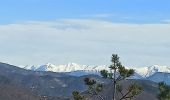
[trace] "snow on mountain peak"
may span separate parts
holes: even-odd
[[[68,73],[75,72],[79,73],[81,72],[93,74],[99,74],[99,70],[100,71],[104,69],[110,71],[109,67],[107,65],[95,66],[82,65],[75,63],[69,63],[65,65],[54,65],[50,63],[47,63],[47,64],[39,66],[40,65],[36,66],[35,65],[31,66],[27,66],[23,67],[24,69],[36,71],[45,71],[60,72],[70,72]],[[136,74],[140,75],[142,77],[148,77],[152,75],[157,72],[163,72],[170,73],[170,67],[165,66],[153,65],[154,66],[142,67],[128,67],[126,68],[131,68],[135,70]],[[80,72],[77,72],[78,71]]]
[[[151,66],[145,67],[136,68],[132,68],[136,70],[134,71],[143,77],[148,77],[154,74],[154,73],[161,72],[170,73],[170,67],[164,66],[155,65]]]

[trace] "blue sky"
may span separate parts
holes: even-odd
[[[168,0],[4,0],[0,2],[0,46],[2,47],[0,50],[0,61],[16,65],[45,64],[43,63],[65,64],[69,62],[73,62],[82,64],[93,65],[110,64],[110,57],[113,52],[119,54],[124,65],[129,66],[147,66],[157,64],[170,66],[170,62],[168,61],[170,58],[170,34],[170,1]]]
[[[98,17],[106,20],[110,20],[116,22],[139,22],[143,23],[148,22],[159,22],[163,20],[168,19],[170,16],[170,5],[169,7],[170,1],[168,0],[117,0],[5,0],[1,0],[0,5],[0,14],[1,12],[0,21],[2,23],[8,23],[21,21],[30,20],[38,20],[42,21],[47,20],[52,20],[64,18],[86,18],[97,17],[97,16],[94,15],[98,15]],[[101,15],[106,15],[104,16]]]

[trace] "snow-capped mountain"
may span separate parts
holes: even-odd
[[[94,66],[82,65],[74,63],[69,63],[65,65],[55,65],[48,63],[47,64],[38,66],[32,65],[34,66],[29,66],[21,67],[28,70],[39,71],[47,71],[56,72],[60,72],[64,73],[62,72],[75,76],[81,76],[91,74],[99,74],[100,71],[104,69],[108,70],[109,72],[109,70],[108,66],[104,65],[100,66]]]
[[[104,69],[110,71],[109,66],[105,65],[96,66],[94,65],[82,65],[74,63],[69,63],[65,65],[55,65],[48,63],[47,64],[41,65],[34,66],[36,65],[30,66],[23,66],[21,67],[28,70],[39,71],[47,71],[63,73],[68,75],[75,76],[82,76],[91,74],[100,75],[100,71]],[[142,67],[125,67],[127,68],[131,68],[135,70],[135,71],[134,75],[129,78],[131,79],[139,79],[150,80],[156,82],[160,82],[164,81],[166,83],[170,85],[170,67],[165,66],[153,65],[154,66]]]
[[[136,70],[136,74],[137,73],[144,77],[148,77],[153,75],[154,74],[158,72],[169,73],[170,73],[170,67],[166,66],[153,65],[153,66],[144,67],[140,68],[132,68]]]
[[[65,65],[55,65],[48,63],[44,65],[40,65],[36,66],[35,65],[31,66],[27,66],[23,67],[24,69],[36,71],[45,71],[58,72],[62,72],[67,73],[74,76],[81,76],[89,74],[99,74],[100,71],[104,69],[110,71],[109,67],[107,65],[95,66],[82,65],[74,63],[69,63]],[[154,66],[142,67],[137,67],[139,68],[131,67],[126,67],[129,68],[133,68],[135,70],[135,74],[134,77],[139,78],[145,78],[151,76],[156,73],[159,72],[161,72],[170,73],[170,67],[165,66],[153,65]]]

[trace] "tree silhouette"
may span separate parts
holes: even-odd
[[[159,89],[160,93],[158,95],[158,99],[161,100],[170,100],[170,87],[164,83],[162,82],[160,83],[159,84]]]
[[[96,80],[88,78],[85,78],[84,81],[85,83],[88,87],[88,92],[87,90],[88,94],[89,94],[93,96],[94,95],[100,96],[98,97],[102,100],[104,100],[104,98],[99,94],[103,89],[103,85],[101,83],[97,82],[96,81]]]
[[[121,81],[126,80],[126,79],[134,74],[134,70],[132,69],[127,69],[123,66],[122,65],[117,54],[113,54],[112,57],[111,61],[112,63],[109,68],[110,68],[110,71],[105,70],[101,70],[100,73],[102,77],[106,79],[106,78],[111,80],[112,81],[113,89],[113,100],[116,100],[116,93],[118,92],[122,95],[117,99],[120,100],[124,100],[131,99],[135,96],[141,93],[142,92],[142,88],[137,84],[135,83],[131,83],[127,88],[125,92],[124,89],[125,89],[120,83]],[[88,90],[88,94],[92,95],[96,95],[100,97],[101,100],[105,100],[104,99],[99,93],[104,89],[103,84],[100,84],[102,83],[96,81],[95,79],[85,78],[84,81],[85,83],[88,87],[87,92]],[[79,99],[74,99],[77,100],[81,100]]]
[[[132,69],[127,69],[123,66],[119,60],[119,58],[117,54],[112,54],[111,63],[112,61],[112,63],[109,68],[110,68],[110,72],[109,72],[106,70],[104,70],[100,71],[100,72],[103,77],[103,78],[107,78],[112,80],[113,86],[113,100],[116,100],[116,92],[119,92],[121,95],[122,96],[118,99],[121,100],[129,98],[131,99],[132,98],[140,93],[141,93],[142,89],[140,86],[135,83],[132,83],[129,85],[126,93],[123,93],[123,87],[120,83],[120,81],[124,80],[133,75],[134,74],[134,70]]]

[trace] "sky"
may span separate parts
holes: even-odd
[[[57,65],[71,62],[88,65],[107,65],[111,64],[110,60],[112,54],[118,54],[123,65],[130,66],[140,67],[154,65],[163,65],[170,66],[170,12],[170,0],[0,0],[0,7],[0,62],[16,65],[35,65],[39,64],[52,63]]]

